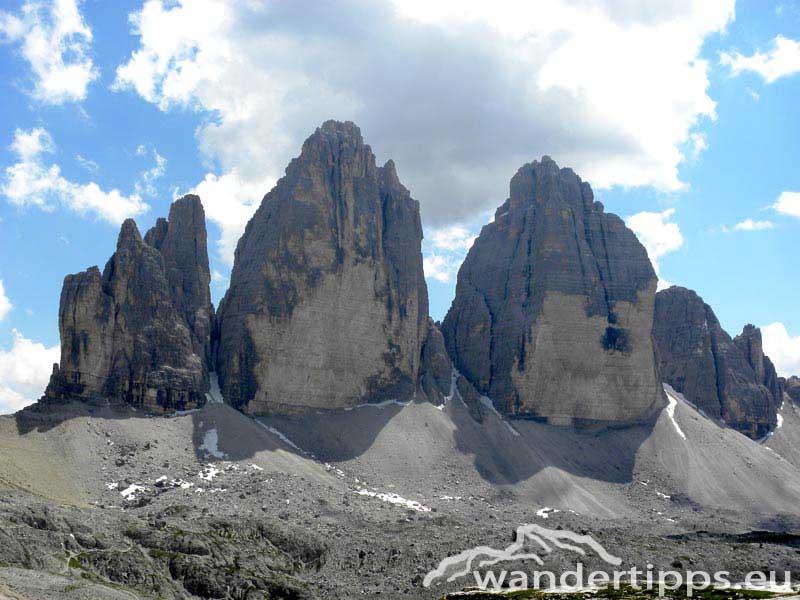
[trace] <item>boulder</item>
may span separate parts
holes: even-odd
[[[208,287],[208,265],[204,214],[199,198],[192,196],[177,201],[170,210],[170,221],[160,221],[143,241],[134,220],[128,219],[122,224],[116,251],[101,274],[97,266],[64,279],[59,310],[59,328],[61,339],[60,365],[55,365],[43,402],[72,400],[95,401],[113,400],[156,412],[198,407],[204,403],[209,380],[206,358],[210,354],[213,314]]]
[[[674,286],[656,295],[654,335],[660,373],[663,380],[706,413],[754,439],[762,438],[775,426],[778,403],[764,383],[768,379],[763,353],[760,349],[760,332],[757,337],[745,327],[747,334],[735,343],[721,326],[712,309],[694,291]]]
[[[602,204],[594,201],[591,188],[570,169],[560,169],[552,159],[547,158],[522,166],[510,182],[510,197],[496,212],[494,220],[483,228],[459,271],[455,298],[441,328],[454,366],[480,393],[490,397],[498,411],[515,418],[530,418],[567,426],[615,426],[649,421],[666,403],[656,372],[652,336],[653,305],[657,279],[643,246],[618,216],[604,212]]]
[[[300,156],[291,161],[284,176],[264,198],[238,243],[229,289],[219,307],[218,373],[225,400],[249,413],[297,413],[312,409],[333,409],[389,399],[413,397],[417,382],[421,348],[427,332],[428,301],[422,266],[419,206],[399,180],[392,160],[377,168],[373,153],[354,124],[328,121],[305,141]]]

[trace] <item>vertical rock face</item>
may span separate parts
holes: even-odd
[[[290,163],[283,178],[265,197],[237,246],[230,287],[218,311],[220,335],[218,369],[225,400],[251,413],[296,412],[314,408],[342,408],[369,401],[412,396],[417,382],[421,346],[426,333],[428,299],[422,268],[421,233],[418,204],[398,180],[393,162],[376,168],[374,156],[354,124],[327,121],[304,144],[300,156]]]
[[[777,408],[780,403],[763,383],[768,380],[767,371],[773,369],[761,350],[759,330],[745,328],[745,332],[735,343],[722,328],[712,309],[693,291],[678,287],[672,287],[656,295],[654,336],[660,373],[663,379],[709,415],[722,419],[730,426],[755,439],[762,437],[775,425]]]
[[[744,355],[756,374],[756,381],[769,390],[775,409],[779,407],[783,397],[783,387],[772,361],[764,354],[761,330],[750,323],[743,328],[742,334],[734,338],[734,342]]]
[[[511,416],[540,419],[559,425],[611,425],[638,422],[649,418],[666,403],[657,377],[651,336],[656,277],[643,246],[617,216],[605,213],[601,204],[593,201],[592,189],[569,169],[561,169],[546,156],[540,161],[523,166],[511,180],[509,199],[496,211],[494,222],[484,227],[459,271],[456,296],[443,324],[443,332],[453,364],[479,392],[490,397],[499,411]]]
[[[782,385],[786,396],[795,402],[800,403],[800,378],[796,376],[792,376],[782,381]]]
[[[133,220],[123,222],[115,252],[101,274],[97,267],[65,278],[59,310],[59,327],[61,338],[61,357],[45,393],[45,400],[86,399],[111,399],[157,411],[191,408],[203,404],[208,386],[208,372],[205,358],[210,349],[213,314],[208,287],[209,277],[204,214],[198,197],[182,198],[172,206],[169,221],[160,220],[143,240]]]
[[[210,294],[210,277],[204,209],[199,197],[195,195],[188,195],[172,203],[168,219],[159,218],[156,224],[145,236],[144,241],[162,253],[169,289],[169,293],[174,305],[191,330],[194,353],[203,358],[206,365],[212,365],[212,337],[215,316]]]
[[[427,321],[427,332],[422,346],[419,371],[419,388],[430,402],[437,405],[442,404],[446,396],[450,395],[452,384],[452,365],[448,356],[443,336],[438,325],[429,317]]]

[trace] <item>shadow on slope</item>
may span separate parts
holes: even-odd
[[[493,484],[514,484],[528,479],[540,471],[552,467],[575,476],[615,483],[628,483],[632,481],[637,452],[642,443],[651,435],[655,422],[639,426],[597,431],[583,431],[524,420],[508,421],[495,412],[488,413],[482,423],[476,423],[463,403],[457,398],[448,405],[448,411],[456,427],[454,438],[457,447],[462,453],[474,455],[475,467],[482,477]]]

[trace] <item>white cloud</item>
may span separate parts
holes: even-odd
[[[246,219],[314,127],[329,117],[355,120],[382,158],[394,157],[406,185],[421,203],[424,221],[434,227],[471,220],[501,203],[517,166],[547,153],[597,186],[650,185],[666,191],[682,188],[677,169],[687,153],[700,152],[705,142],[696,127],[715,115],[715,104],[708,94],[708,64],[698,56],[706,35],[722,30],[733,16],[733,0],[714,3],[698,0],[638,3],[545,1],[541,2],[386,2],[355,0],[339,3],[232,3],[219,0],[149,0],[130,18],[140,45],[118,69],[114,89],[131,90],[164,110],[186,108],[212,115],[196,132],[203,158],[219,167],[197,186],[232,193],[211,200],[225,211],[211,216],[222,229],[221,251],[228,254]]]
[[[6,317],[13,307],[13,306],[9,299],[6,295],[4,287],[3,281],[4,280],[0,279],[0,322]]]
[[[99,165],[94,161],[85,157],[78,153],[75,157],[76,162],[87,171],[93,174],[97,173],[99,170]]]
[[[455,278],[462,261],[457,258],[433,253],[428,253],[423,256],[423,268],[426,279],[432,279],[442,283],[451,283]]]
[[[166,171],[166,159],[159,154],[157,150],[153,147],[152,152],[152,156],[155,161],[155,166],[142,172],[134,186],[137,195],[145,195],[154,198],[158,196],[158,192],[156,188],[156,182],[161,179]],[[136,156],[144,156],[148,154],[148,150],[144,145],[139,145],[136,151]]]
[[[470,248],[477,237],[480,226],[488,218],[493,218],[493,214],[484,213],[469,226],[459,225],[451,225],[438,228],[429,228],[425,230],[423,242],[423,266],[426,278],[435,280],[441,283],[450,283],[455,281],[458,270]]]
[[[102,190],[96,182],[76,183],[63,177],[59,166],[45,161],[45,154],[53,153],[55,149],[52,139],[45,130],[38,128],[27,132],[17,129],[11,148],[18,156],[19,162],[6,168],[0,191],[12,205],[20,207],[35,206],[43,210],[53,210],[55,201],[80,214],[92,213],[100,218],[114,224],[121,223],[124,219],[144,213],[149,207],[137,194],[126,196],[117,190]]]
[[[800,218],[800,192],[795,192],[785,191],[781,193],[777,202],[770,207],[782,214]]]
[[[10,149],[18,155],[22,161],[27,161],[31,160],[43,153],[53,153],[55,150],[55,145],[49,133],[42,128],[38,127],[29,131],[25,131],[18,129],[15,132],[15,137],[10,147]]]
[[[221,230],[221,237],[217,242],[218,254],[224,264],[232,265],[236,246],[248,221],[259,204],[265,192],[275,184],[272,180],[244,180],[235,169],[221,176],[207,173],[204,179],[190,191],[202,199],[206,217],[219,226]]]
[[[764,351],[768,355],[775,365],[779,375],[786,377],[794,375],[800,375],[800,336],[791,337],[783,323],[775,322],[761,327]]]
[[[738,52],[731,53],[722,53],[720,57],[722,64],[729,65],[734,75],[747,71],[758,73],[767,84],[772,83],[781,78],[800,72],[800,42],[779,35],[773,40],[772,47],[766,52],[757,51],[752,56],[745,56]]]
[[[700,132],[695,132],[690,135],[690,147],[691,145],[692,158],[698,158],[700,154],[708,148],[707,134]]]
[[[721,226],[722,233],[732,233],[736,231],[760,231],[773,229],[776,225],[771,221],[766,220],[762,221],[755,221],[749,218],[738,223],[730,228],[726,226]]]
[[[45,103],[56,105],[71,101],[81,101],[86,97],[88,85],[98,77],[98,72],[89,56],[92,38],[92,31],[83,20],[77,0],[52,0],[48,2],[26,2],[17,16],[0,10],[0,40],[20,43],[22,55],[29,64],[34,77],[33,97]]]
[[[8,351],[0,349],[0,412],[13,412],[33,402],[41,396],[48,382],[53,364],[59,361],[60,350],[58,346],[46,347],[42,344],[25,338],[16,328],[13,332],[13,347]]]
[[[626,225],[637,235],[642,245],[647,249],[648,255],[659,278],[659,290],[669,287],[671,283],[661,278],[659,260],[663,256],[680,248],[683,244],[684,240],[678,224],[671,221],[675,214],[676,210],[672,208],[661,212],[641,212],[625,218]]]
[[[218,270],[214,269],[211,273],[211,284],[224,289],[228,286],[229,282],[229,277],[225,275]]]
[[[426,233],[426,237],[435,248],[455,252],[465,252],[469,250],[478,235],[474,233],[462,226],[454,225],[432,230]]]

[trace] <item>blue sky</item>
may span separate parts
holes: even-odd
[[[628,220],[657,263],[661,280],[698,290],[732,335],[749,321],[764,327],[769,351],[785,373],[800,372],[800,316],[798,310],[797,244],[800,220],[800,102],[800,4],[785,2],[652,2],[646,8],[612,0],[576,3],[548,0],[534,9],[502,0],[487,10],[480,2],[304,2],[225,3],[218,0],[140,1],[10,0],[0,8],[0,67],[3,103],[0,130],[0,410],[15,408],[37,397],[58,354],[57,310],[62,277],[96,264],[102,267],[113,251],[121,218],[134,215],[141,230],[148,228],[178,194],[197,190],[207,209],[215,303],[225,291],[236,239],[250,215],[309,133],[326,118],[354,119],[381,161],[394,157],[401,179],[420,202],[426,237],[424,249],[433,317],[442,318],[453,296],[457,269],[474,236],[506,197],[508,181],[520,165],[548,153],[592,183],[598,200]]]

